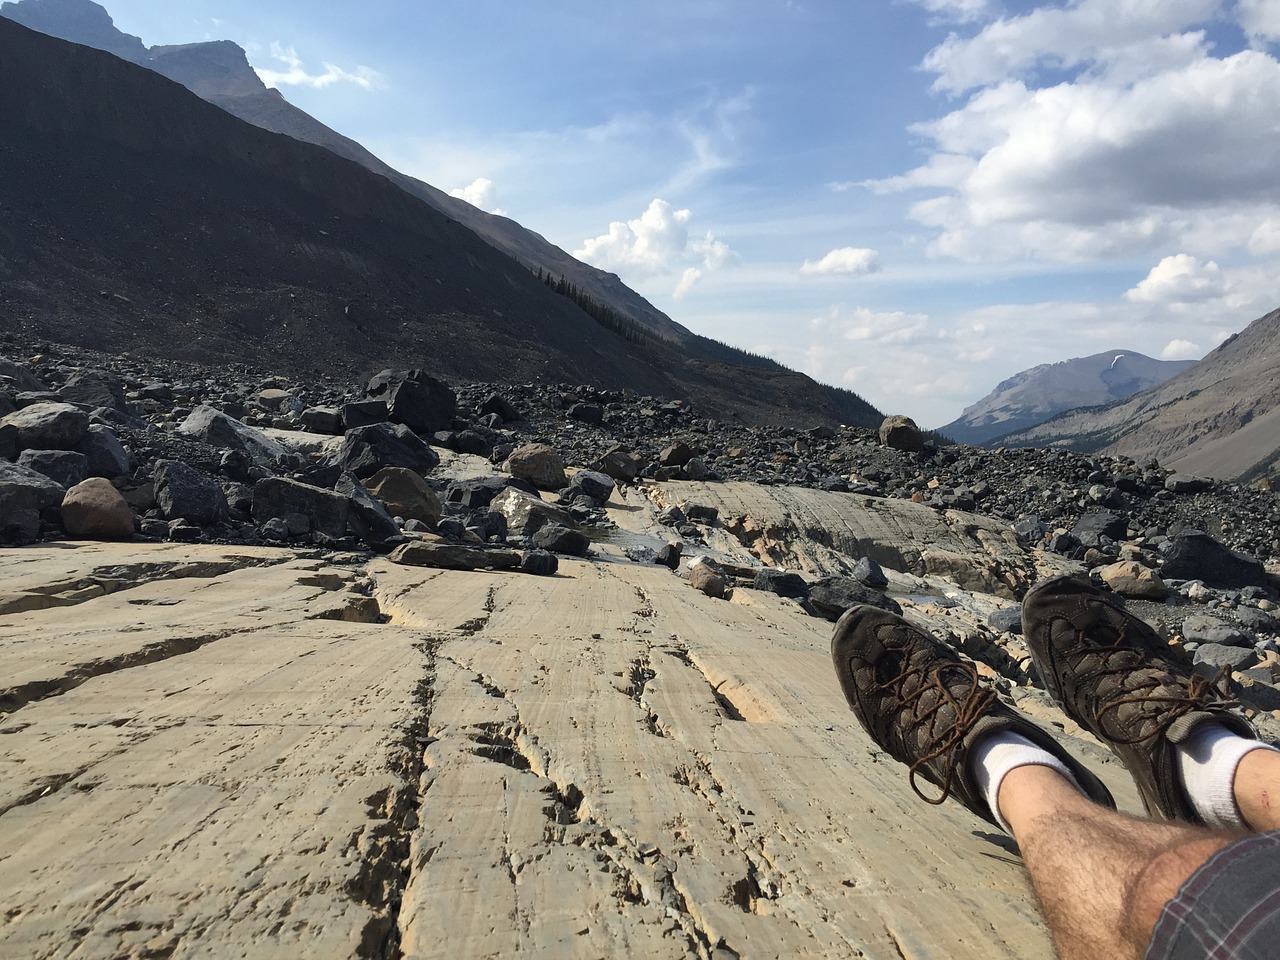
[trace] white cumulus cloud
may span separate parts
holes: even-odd
[[[450,196],[462,199],[480,209],[498,215],[503,215],[505,211],[495,208],[494,203],[496,196],[496,188],[490,179],[483,177],[479,177],[466,186],[450,191]]]
[[[877,271],[879,267],[877,250],[866,248],[844,247],[832,250],[817,261],[805,260],[800,269],[801,273],[807,275],[859,275]]]
[[[1186,253],[1163,258],[1137,285],[1126,292],[1126,298],[1134,302],[1173,303],[1199,302],[1219,298],[1227,291],[1225,280],[1217,263],[1213,261],[1202,262]]]
[[[1199,359],[1203,352],[1199,345],[1186,339],[1172,339],[1161,351],[1160,358],[1166,360],[1176,360]]]
[[[1258,44],[1280,40],[1280,4],[1273,0],[1237,0],[1235,10],[1242,27],[1254,43]]]
[[[940,91],[956,94],[1025,74],[1042,62],[1062,69],[1109,59],[1129,44],[1142,44],[1208,20],[1217,11],[1221,0],[1078,0],[1063,7],[1040,7],[1025,15],[998,19],[970,38],[953,34],[926,55],[922,67],[938,76],[933,86]]]
[[[322,73],[308,72],[301,58],[293,47],[274,42],[271,45],[271,57],[283,65],[284,69],[254,68],[257,74],[266,86],[295,85],[322,89],[337,83],[351,83],[366,90],[372,90],[386,85],[386,77],[378,71],[366,66],[357,66],[354,71],[349,71],[331,63],[324,62]]]
[[[699,236],[690,237],[691,210],[675,209],[666,201],[656,197],[638,219],[611,222],[607,233],[584,240],[582,248],[574,251],[574,256],[598,268],[637,278],[650,278],[679,272],[679,279],[672,293],[676,299],[683,298],[706,272],[719,269],[734,261],[736,256],[729,246],[709,231]]]
[[[971,260],[1035,257],[1065,262],[1150,251],[1192,235],[1209,236],[1223,219],[1244,217],[1231,243],[1243,247],[1256,227],[1280,215],[1280,125],[1273,105],[1280,101],[1280,62],[1264,52],[1249,49],[1220,60],[1199,50],[1190,59],[1147,75],[1130,70],[1123,76],[1086,72],[1073,81],[1039,89],[1020,80],[1004,80],[977,92],[959,109],[913,130],[933,141],[933,154],[920,166],[900,176],[865,184],[876,192],[922,189],[935,193],[910,207],[913,218],[936,230],[931,252]]]

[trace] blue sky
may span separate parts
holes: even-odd
[[[1118,348],[1169,358],[1196,358],[1280,302],[1280,0],[1089,0],[1052,4],[957,0],[741,0],[368,2],[207,0],[105,0],[117,26],[152,45],[227,38],[244,46],[263,79],[300,107],[406,172],[516,220],[581,258],[614,272],[689,329],[772,357],[932,427],[945,424],[1011,374],[1035,365]]]

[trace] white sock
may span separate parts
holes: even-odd
[[[1221,724],[1203,723],[1184,741],[1175,745],[1175,754],[1183,786],[1193,806],[1209,827],[1248,828],[1234,799],[1234,779],[1237,767],[1244,756],[1255,749],[1276,749],[1261,741],[1240,736]]]
[[[975,779],[987,802],[989,808],[1002,829],[1012,836],[1012,830],[999,811],[997,800],[1000,787],[1006,775],[1018,766],[1035,765],[1049,767],[1062,775],[1079,790],[1079,785],[1067,767],[1060,759],[1020,734],[1008,731],[1002,731],[982,738],[972,750],[970,762]]]

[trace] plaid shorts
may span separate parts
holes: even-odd
[[[1145,956],[1147,960],[1270,960],[1280,957],[1280,830],[1239,839],[1218,851],[1185,882],[1175,897],[1167,903],[1156,925]]]

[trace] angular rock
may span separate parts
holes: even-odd
[[[820,580],[810,586],[808,602],[819,615],[834,623],[848,608],[861,604],[868,604],[901,615],[901,608],[894,600],[849,578],[832,576]]]
[[[1127,533],[1128,522],[1126,517],[1109,511],[1086,511],[1072,527],[1071,532],[1084,547],[1095,547],[1100,545],[1100,538],[1105,537],[1112,541],[1123,541]]]
[[[704,481],[712,477],[712,472],[704,461],[699,457],[693,457],[685,465],[681,471],[685,479],[692,481]]]
[[[1251,634],[1237,626],[1210,616],[1196,615],[1185,618],[1182,624],[1182,634],[1187,641],[1199,644],[1212,644],[1242,647],[1254,649],[1255,639]]]
[[[591,542],[584,534],[558,523],[546,523],[532,535],[532,543],[538,548],[556,553],[582,557],[587,555]]]
[[[657,523],[667,526],[678,527],[688,523],[688,519],[679,506],[672,505],[660,510],[656,516]]]
[[[857,562],[852,573],[853,578],[866,586],[879,589],[888,586],[888,579],[879,563],[869,557],[862,557]]]
[[[1017,635],[1022,635],[1021,607],[1011,607],[1009,608],[1000,608],[992,612],[987,619],[987,624],[998,633],[1011,633]]]
[[[1165,600],[1170,590],[1158,572],[1135,561],[1120,561],[1102,567],[1097,571],[1102,580],[1107,583],[1116,594],[1129,599],[1141,599],[1159,602]]]
[[[363,481],[385,467],[404,467],[421,474],[429,472],[439,464],[439,456],[408,427],[400,424],[377,423],[347,431],[341,445],[330,462],[341,471],[348,472]]]
[[[476,509],[488,507],[496,496],[509,486],[505,477],[485,477],[474,479],[463,480],[449,486],[444,497],[447,502],[459,504],[468,509]]]
[[[567,490],[579,490],[585,495],[602,504],[607,502],[615,489],[615,484],[613,478],[601,472],[588,470],[580,470],[573,477]]]
[[[923,434],[913,419],[902,415],[891,415],[883,421],[879,429],[879,437],[882,445],[906,452],[919,452],[923,450]]]
[[[657,551],[654,560],[655,563],[664,565],[673,570],[678,570],[682,553],[682,544],[677,541],[667,542],[661,549]]]
[[[475,512],[467,522],[466,531],[474,534],[481,540],[485,542],[505,542],[508,534],[506,519],[502,514],[491,510],[484,510]]]
[[[125,413],[130,412],[123,380],[114,374],[100,370],[87,370],[74,373],[57,392],[64,400],[91,408],[107,407]]]
[[[384,504],[390,514],[406,519],[417,519],[429,528],[434,528],[442,515],[442,506],[436,494],[419,474],[405,467],[385,467],[369,477],[366,484],[370,493]]]
[[[506,462],[506,468],[512,476],[529,481],[540,490],[561,490],[568,484],[563,461],[558,452],[546,444],[533,443],[523,445],[511,453]]]
[[[388,559],[399,564],[459,570],[492,569],[507,569],[519,567],[523,558],[518,551],[506,549],[485,549],[429,540],[412,540],[397,547],[388,555]]]
[[[714,525],[718,519],[718,508],[711,506],[687,501],[682,503],[680,508],[689,522],[706,525]]]
[[[496,415],[504,422],[516,422],[522,419],[517,409],[509,400],[498,394],[489,394],[481,404],[479,411],[482,415]]]
[[[299,421],[303,428],[311,432],[329,435],[341,435],[345,430],[342,414],[338,407],[310,407],[302,411],[299,417]]]
[[[88,460],[82,453],[66,450],[42,450],[26,449],[19,456],[17,462],[21,465],[44,475],[64,488],[69,488],[83,481],[88,475]]]
[[[676,441],[665,447],[658,455],[658,462],[664,466],[673,467],[684,467],[695,455],[694,449],[688,444],[683,441]]]
[[[604,419],[604,409],[600,405],[591,403],[577,403],[570,406],[566,414],[572,420],[595,425],[601,424]]]
[[[306,518],[307,524],[306,532],[322,535],[331,539],[341,539],[346,533],[350,503],[348,496],[286,478],[270,477],[258,481],[253,487],[253,507],[252,514],[254,522],[261,525],[274,518],[280,518],[289,521],[291,517],[300,516]]]
[[[389,418],[394,422],[403,424],[419,434],[427,435],[450,427],[457,411],[456,395],[447,385],[418,369],[406,370],[384,370],[370,379],[366,392],[369,398],[382,401],[386,404]]]
[[[75,449],[86,457],[89,476],[111,479],[129,474],[134,468],[133,458],[110,428],[100,424],[91,424],[85,435]]]
[[[783,571],[765,568],[756,573],[753,582],[753,589],[770,592],[788,598],[802,599],[808,596],[810,586],[800,574],[790,571]]]
[[[403,538],[399,527],[380,501],[355,478],[349,474],[344,474],[339,480],[334,491],[347,498],[349,502],[347,521],[349,528],[365,543],[371,548],[378,551],[389,549],[392,544],[400,542]]]
[[[688,565],[688,576],[691,586],[708,596],[717,599],[723,599],[726,585],[726,579],[723,570],[713,561],[705,557],[695,557]]]
[[[1174,537],[1160,547],[1165,558],[1160,572],[1165,579],[1200,580],[1210,587],[1236,589],[1249,585],[1265,588],[1269,585],[1262,565],[1258,560],[1233,550],[1204,533],[1197,532]]]
[[[520,563],[520,570],[527,573],[544,576],[551,576],[556,574],[558,570],[558,559],[555,554],[546,550],[536,549],[525,552]]]
[[[534,495],[512,488],[507,488],[492,500],[489,508],[505,516],[510,533],[519,536],[530,536],[547,523],[556,523],[566,526],[573,526],[573,521],[567,511],[542,501]]]
[[[0,425],[15,428],[16,450],[43,449],[73,450],[88,430],[89,416],[77,407],[64,402],[40,402],[25,407],[7,415],[0,421]]]
[[[259,464],[264,464],[281,459],[287,452],[283,445],[252,426],[247,425],[206,404],[202,404],[195,409],[176,430],[178,434],[195,438],[211,445],[240,452]]]
[[[1280,623],[1274,618],[1261,610],[1243,605],[1235,610],[1236,617],[1246,629],[1259,633],[1276,633],[1280,628]]]
[[[1193,667],[1198,674],[1213,677],[1221,667],[1226,666],[1233,670],[1244,670],[1258,663],[1258,656],[1253,648],[1240,647],[1214,643],[1199,644],[1193,654]]]
[[[115,541],[130,539],[134,533],[134,517],[131,508],[117,489],[105,478],[95,477],[76,484],[68,490],[62,502],[61,511],[64,528],[72,538]]]
[[[1213,488],[1213,481],[1208,478],[1179,473],[1174,473],[1165,478],[1165,489],[1171,492],[1181,494],[1189,494]]]
[[[388,421],[388,411],[386,403],[381,400],[363,400],[346,403],[339,409],[343,427],[347,431]]]
[[[0,461],[0,542],[23,544],[30,542],[40,534],[40,511],[59,505],[65,493],[64,488],[40,473],[7,461]]]
[[[175,460],[160,460],[157,464],[154,478],[156,502],[166,520],[183,519],[196,524],[210,524],[219,522],[227,518],[228,510],[224,493],[217,481],[183,462]]]
[[[591,467],[608,475],[618,482],[632,482],[639,476],[641,469],[641,460],[637,455],[616,445],[608,451]]]

